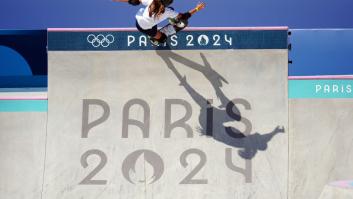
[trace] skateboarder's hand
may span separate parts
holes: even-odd
[[[202,2],[198,3],[198,4],[195,9],[198,11],[203,10],[201,9],[205,8],[205,5],[207,5],[203,2]]]

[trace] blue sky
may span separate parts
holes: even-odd
[[[229,27],[236,26],[288,26],[292,28],[353,28],[353,0],[243,0],[205,0],[208,8],[193,17],[191,21],[191,26],[212,26],[210,27],[225,26]],[[121,3],[114,3],[109,0],[60,0],[56,1],[50,0],[0,0],[0,29],[30,29],[54,27],[130,27],[134,26],[134,18],[137,8]],[[173,7],[179,11],[185,11],[193,7],[199,0],[175,0]]]

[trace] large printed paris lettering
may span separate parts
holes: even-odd
[[[126,198],[135,199],[146,198],[171,199],[194,198],[198,199],[231,198],[270,198],[281,199],[287,196],[288,154],[287,45],[287,29],[280,30],[221,30],[187,31],[170,40],[168,45],[157,49],[144,42],[143,35],[133,31],[84,32],[54,31],[49,32],[49,90],[47,155],[45,167],[43,198]]]

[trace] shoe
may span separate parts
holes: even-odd
[[[163,43],[161,43],[157,40],[151,37],[149,37],[149,39],[152,45],[155,46],[159,46]]]
[[[167,40],[167,38],[162,41],[160,41],[151,37],[149,37],[149,39],[152,45],[158,47],[158,46],[162,46],[166,44]]]
[[[186,20],[173,18],[169,18],[169,24],[171,24],[171,25],[180,29],[183,29],[188,26],[188,21]]]
[[[170,24],[174,26],[178,23],[178,20],[175,18],[169,18],[169,24]]]

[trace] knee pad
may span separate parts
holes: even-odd
[[[165,43],[167,40],[168,38],[163,32],[162,35],[160,39],[158,39],[158,42],[161,43]]]
[[[175,25],[177,28],[181,30],[188,26],[188,20],[187,20],[182,19],[178,21]]]

